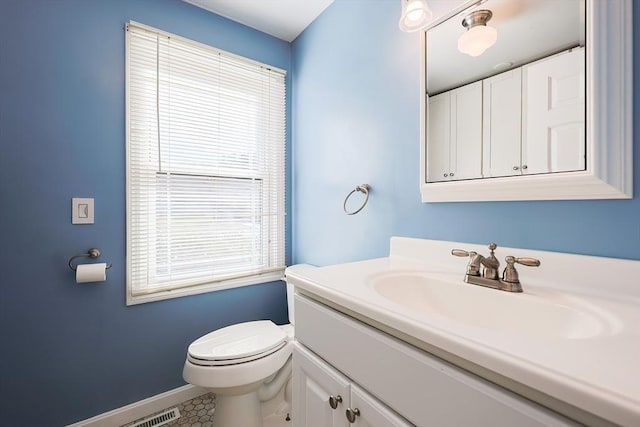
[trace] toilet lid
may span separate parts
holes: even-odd
[[[188,357],[199,364],[213,365],[234,364],[256,359],[276,351],[286,344],[287,334],[270,320],[247,322],[233,325],[217,330],[197,339],[188,347]]]

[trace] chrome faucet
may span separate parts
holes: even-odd
[[[469,261],[464,281],[471,284],[478,285],[511,292],[522,292],[522,287],[520,283],[518,273],[515,267],[515,262],[527,266],[540,266],[540,261],[533,258],[517,258],[509,255],[505,259],[507,266],[503,272],[503,277],[499,278],[499,261],[495,256],[494,250],[498,247],[495,243],[490,243],[488,247],[490,251],[489,257],[485,257],[473,251],[467,251],[459,249],[454,249],[451,251],[452,255],[463,257],[469,257]]]

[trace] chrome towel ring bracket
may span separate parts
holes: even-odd
[[[343,204],[343,208],[344,212],[348,215],[352,215],[356,214],[362,210],[368,202],[370,186],[367,184],[362,184],[355,187],[355,189],[350,192],[346,197]],[[347,208],[347,202],[352,195],[357,192],[365,193],[365,197],[364,201],[360,207],[354,211],[349,211]]]
[[[78,258],[83,257],[88,257],[94,259],[98,258],[100,255],[100,250],[97,248],[90,248],[87,253],[78,254],[73,256],[69,259],[68,265],[71,270],[76,271],[77,267],[73,265],[73,261]],[[112,268],[112,264],[108,263],[110,264],[107,264],[106,269]]]

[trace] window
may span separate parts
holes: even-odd
[[[281,279],[284,266],[284,200],[285,72],[277,69],[136,23],[130,22],[126,29],[127,63],[126,67],[127,131],[127,304],[132,304]]]

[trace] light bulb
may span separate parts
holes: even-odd
[[[418,21],[424,15],[424,11],[417,2],[409,3],[407,7],[406,18],[410,21]]]
[[[399,24],[400,29],[407,32],[417,31],[423,29],[428,24],[432,17],[432,13],[425,0],[402,0],[402,12]]]

